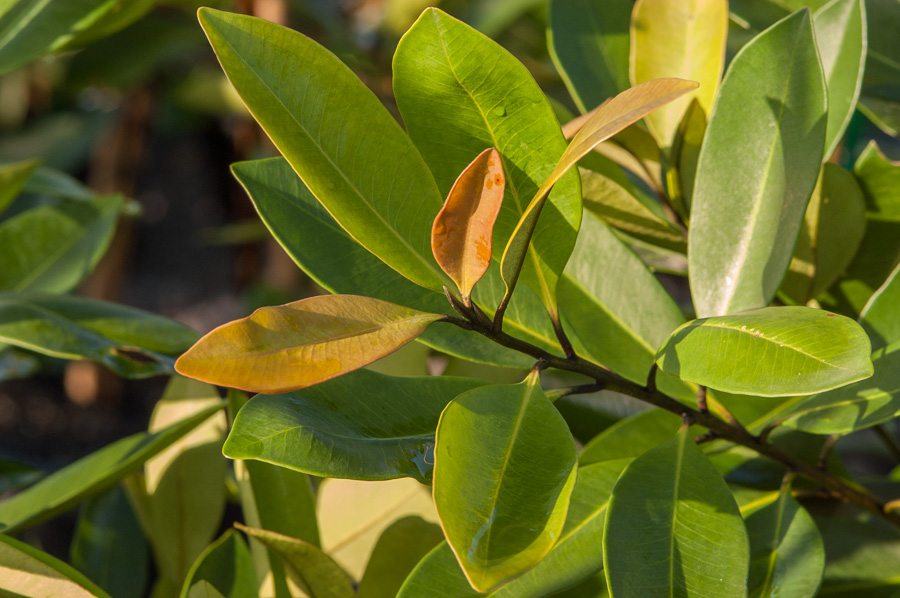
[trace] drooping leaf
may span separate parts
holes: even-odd
[[[802,506],[792,497],[790,488],[786,486],[781,491],[776,501],[755,511],[747,517],[746,522],[750,545],[749,596],[753,598],[764,598],[777,595],[786,598],[811,598],[815,596],[822,578],[825,561],[824,546],[814,521]]]
[[[151,433],[139,433],[122,439],[65,467],[18,494],[0,503],[0,529],[10,533],[30,526],[64,512],[82,500],[109,488],[114,482],[135,469],[182,437],[219,410],[223,406],[217,403],[184,420],[175,423],[160,431]]]
[[[734,58],[723,81],[708,126],[699,159],[691,204],[691,225],[689,233],[689,279],[696,312],[700,317],[720,315],[766,306],[775,293],[788,266],[798,232],[819,171],[825,138],[826,90],[808,10],[803,9],[778,22],[744,47]]]
[[[18,195],[28,180],[37,168],[40,163],[35,160],[28,160],[17,162],[4,164],[0,165],[0,215],[4,212]]]
[[[331,558],[314,545],[302,540],[265,530],[248,527],[240,524],[235,525],[250,537],[257,539],[281,557],[292,580],[296,583],[312,598],[352,598],[354,594],[352,581],[345,571]]]
[[[257,396],[242,408],[235,420],[224,449],[226,456],[236,459],[256,459],[322,477],[374,480],[409,476],[426,483],[430,482],[433,462],[434,435],[441,412],[455,396],[481,385],[477,380],[448,377],[419,377],[401,378],[360,370],[310,388],[287,395]]]
[[[359,586],[357,594],[358,598],[394,598],[409,573],[426,554],[442,541],[443,537],[440,527],[415,516],[410,516],[399,519],[390,525],[382,534],[374,548]]]
[[[516,284],[537,226],[538,219],[548,195],[556,183],[596,146],[658,108],[697,88],[697,83],[675,78],[662,78],[645,82],[623,92],[594,109],[574,136],[551,172],[534,194],[508,241],[501,262],[501,273],[507,288],[507,294],[511,293]],[[555,291],[555,283],[550,289]]]
[[[507,190],[495,230],[494,256],[498,258],[532,196],[549,174],[566,147],[550,104],[524,65],[496,43],[465,24],[434,8],[427,9],[400,41],[393,62],[393,85],[398,106],[410,135],[430,167],[442,192],[446,193],[457,176],[476,154],[486,147],[494,147],[500,153],[507,176]],[[541,221],[531,251],[525,280],[553,314],[556,307],[555,286],[574,245],[581,218],[581,205],[577,175],[573,174],[563,179],[549,200],[552,207]]]
[[[245,542],[238,534],[229,530],[207,548],[200,554],[188,573],[181,591],[181,598],[206,598],[212,596],[227,598],[240,598],[255,595],[257,591],[257,582],[250,553]]]
[[[873,350],[881,349],[900,341],[900,311],[898,307],[900,303],[900,265],[898,265],[880,288],[873,294],[860,313],[860,322],[869,334],[872,344]]]
[[[678,416],[660,409],[651,409],[620,420],[596,437],[583,448],[579,456],[579,463],[583,466],[595,463],[638,457],[649,450],[673,438],[678,432],[681,422]]]
[[[854,172],[865,195],[868,216],[875,219],[896,222],[900,221],[900,164],[890,160],[885,156],[875,141],[871,141],[860,155],[854,166]]]
[[[468,299],[475,284],[486,273],[491,261],[493,228],[502,204],[505,181],[500,155],[494,148],[488,148],[478,155],[457,178],[433,224],[431,241],[432,251],[438,263],[444,271],[456,284],[463,298]]]
[[[86,202],[68,202],[37,207],[19,214],[0,224],[0,243],[5,249],[0,256],[0,291],[30,291],[60,293],[71,290],[89,273],[109,246],[124,198],[113,196]]]
[[[726,392],[759,396],[784,396],[809,394],[833,389],[870,377],[873,371],[870,355],[870,342],[861,327],[849,318],[821,310],[803,307],[770,307],[729,316],[713,317],[691,321],[676,330],[658,353],[657,362],[661,370],[684,380]]]
[[[828,110],[826,139],[824,157],[829,158],[840,143],[844,132],[853,114],[862,85],[867,46],[867,32],[864,0],[832,0],[815,11],[813,21],[817,44],[826,81]]]
[[[265,225],[290,256],[317,284],[334,293],[360,294],[425,311],[439,313],[451,308],[442,294],[416,285],[394,271],[354,241],[318,203],[282,157],[237,163],[232,166],[232,172],[247,191]],[[476,333],[447,326],[428,329],[418,340],[449,354],[503,366],[529,366],[531,362],[517,353],[499,346]],[[543,312],[537,314],[543,320]]]
[[[140,598],[144,596],[148,576],[149,558],[148,546],[139,523],[124,491],[119,485],[108,492],[90,499],[82,505],[70,551],[70,563],[113,596],[125,598]]]
[[[736,504],[727,485],[693,442],[686,427],[672,440],[646,453],[631,463],[619,478],[610,497],[603,544],[605,572],[611,595],[621,598],[655,595],[710,596],[746,596],[746,582],[749,558],[747,534]]]
[[[59,296],[29,293],[0,293],[0,342],[54,357],[66,359],[88,359],[101,364],[120,375],[137,378],[171,373],[172,358],[168,357],[184,350],[197,338],[195,333],[177,322],[139,310],[111,303],[70,296]]]
[[[824,515],[816,516],[816,523],[824,541],[826,558],[825,576],[819,595],[838,598],[856,598],[863,595],[876,598],[892,598],[900,588],[900,578],[897,574],[900,569],[900,532],[888,522],[869,514],[854,514],[838,513],[831,516]]]
[[[576,473],[576,460],[574,442],[565,423],[532,377],[518,385],[486,386],[463,393],[451,402],[443,412],[437,429],[433,489],[435,502],[447,540],[473,587],[481,591],[487,591],[533,567],[547,555],[562,531]]]
[[[630,38],[630,70],[631,82],[636,85],[659,77],[678,77],[699,82],[699,89],[664,106],[647,116],[647,124],[660,146],[665,148],[671,145],[677,129],[691,101],[696,98],[701,109],[708,115],[711,110],[724,65],[726,40],[728,29],[728,0],[688,0],[681,2],[671,2],[667,0],[637,0],[632,14]]]
[[[585,112],[597,106],[605,100],[625,90],[629,85],[629,25],[633,3],[629,0],[612,0],[601,4],[588,0],[551,0],[549,6],[548,47],[552,59],[572,98],[581,112]]]
[[[426,313],[363,296],[341,295],[325,295],[305,299],[280,306],[262,308],[245,318],[222,325],[203,337],[176,361],[175,368],[180,374],[210,383],[260,393],[287,392],[316,384],[364,366],[396,350],[418,336],[432,323],[442,319],[443,315]]]
[[[823,165],[817,185],[809,202],[791,262],[782,284],[782,291],[798,303],[803,304],[826,290],[837,280],[850,264],[864,236],[866,224],[864,199],[861,191],[853,175],[835,164],[827,163]]]
[[[204,8],[199,11],[199,19],[224,70],[247,107],[315,197],[352,237],[387,264],[418,285],[440,291],[443,277],[430,252],[430,226],[441,205],[441,197],[419,153],[377,97],[333,54],[302,34],[261,19]]]
[[[400,479],[378,482],[328,478],[320,484],[317,491],[319,524],[323,550],[349,573],[353,579],[360,580],[378,540],[393,521],[408,516],[417,516],[431,523],[437,523],[438,519],[429,488],[412,479]]]
[[[10,596],[63,596],[74,598],[98,597],[105,598],[110,596],[73,568],[52,556],[16,539],[0,533],[0,592]]]

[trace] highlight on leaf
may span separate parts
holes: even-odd
[[[287,392],[311,386],[365,366],[395,351],[424,332],[431,323],[443,319],[445,315],[428,313],[368,297],[349,295],[323,295],[309,298],[279,306],[260,308],[249,316],[220,326],[203,337],[176,361],[175,369],[183,375],[209,383],[265,394]]]
[[[443,207],[434,220],[431,239],[432,251],[438,263],[446,274],[456,283],[464,301],[468,300],[473,287],[489,268],[492,252],[492,237],[494,225],[500,210],[504,194],[505,180],[500,154],[495,148],[488,148],[479,154],[461,173],[450,190]]]

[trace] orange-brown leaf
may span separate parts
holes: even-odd
[[[482,152],[464,169],[455,182],[433,224],[431,241],[433,254],[441,267],[456,284],[462,296],[467,299],[475,285],[488,269],[492,253],[492,233],[503,199],[505,180],[500,155],[494,148],[488,148]]]
[[[364,366],[391,353],[418,336],[432,323],[446,316],[427,313],[372,298],[350,295],[326,295],[313,297],[279,306],[260,308],[249,316],[220,326],[203,337],[176,361],[175,369],[183,375],[209,383],[260,393],[288,392],[316,384]]]

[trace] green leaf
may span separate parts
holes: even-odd
[[[685,427],[675,439],[646,453],[631,463],[618,480],[610,497],[603,544],[604,562],[610,593],[617,598],[656,595],[745,597],[749,554],[747,535],[736,504],[726,484],[691,439]]]
[[[860,317],[860,322],[868,333],[874,350],[886,347],[900,341],[900,313],[897,308],[900,303],[900,265],[898,265],[880,288],[871,297],[861,312]]]
[[[865,204],[862,193],[853,175],[835,164],[825,163],[815,190],[809,202],[790,265],[782,284],[782,291],[799,304],[804,304],[829,288],[843,273],[851,263],[864,237],[866,225]]]
[[[441,542],[418,563],[404,582],[397,594],[397,598],[419,598],[425,596],[452,596],[456,598],[473,598],[486,595],[473,589],[459,565],[453,552],[446,542]]]
[[[590,441],[582,450],[579,456],[579,463],[583,466],[595,463],[638,457],[649,450],[673,438],[678,432],[681,422],[678,416],[660,409],[649,409],[621,420]]]
[[[895,222],[900,222],[900,164],[890,160],[885,156],[875,141],[870,141],[858,158],[854,166],[854,172],[865,195],[867,212],[870,218]]]
[[[808,10],[801,10],[775,24],[746,45],[732,61],[718,94],[701,149],[691,205],[691,224],[688,245],[690,287],[698,316],[722,315],[765,306],[772,299],[788,266],[805,210],[815,185],[823,152],[826,123],[826,91]]]
[[[90,201],[94,196],[92,191],[79,181],[66,173],[49,167],[38,167],[27,181],[22,189],[25,193],[52,198]]]
[[[430,226],[441,205],[441,197],[418,152],[377,97],[334,55],[302,34],[260,19],[203,8],[198,12],[200,22],[226,74],[253,115],[316,198],[354,239],[398,272],[420,285],[440,292],[444,278],[430,252]]]
[[[70,551],[70,563],[113,596],[125,598],[140,598],[144,596],[148,576],[149,550],[139,523],[124,491],[119,485],[109,491],[85,502],[80,510]]]
[[[296,583],[312,598],[351,598],[355,595],[350,577],[335,561],[315,546],[304,541],[277,533],[236,524],[236,527],[251,537],[257,539],[281,557],[292,580]]]
[[[825,555],[822,539],[813,520],[791,495],[790,486],[784,486],[777,500],[747,516],[746,523],[750,544],[749,597],[754,598],[766,598],[777,595],[786,598],[805,598],[815,596],[822,578],[825,561]]]
[[[425,11],[400,41],[393,62],[394,90],[398,106],[410,135],[433,172],[441,192],[446,194],[458,175],[475,156],[487,147],[494,147],[500,152],[507,175],[507,191],[494,232],[494,256],[498,258],[532,197],[550,173],[565,149],[565,143],[550,104],[524,65],[496,43],[463,23],[436,9],[430,8]],[[578,178],[574,173],[562,180],[549,200],[550,208],[542,218],[531,249],[525,280],[539,295],[552,314],[556,305],[555,291],[556,281],[571,253],[580,223],[581,207]]]
[[[900,532],[888,522],[869,514],[858,514],[854,516],[839,513],[831,516],[817,516],[816,521],[825,545],[826,561],[825,576],[819,596],[842,598],[857,598],[861,596],[876,598],[892,598],[900,588]]]
[[[180,588],[195,560],[212,540],[220,526],[226,502],[225,480],[227,464],[221,452],[226,426],[225,413],[215,413],[144,464],[143,475],[129,479],[128,488],[139,518],[152,548],[159,574],[175,588]],[[163,396],[154,408],[149,427],[151,433],[190,418],[222,403],[216,388],[176,376],[170,381]]]
[[[0,578],[0,593],[11,596],[65,596],[69,598],[98,597],[109,598],[106,593],[70,566],[50,555],[6,535],[0,534],[0,570],[5,571]]]
[[[673,139],[670,151],[670,162],[666,167],[666,188],[673,208],[685,223],[690,220],[690,209],[697,166],[704,136],[706,130],[708,112],[701,107],[699,103],[695,98],[688,107]]]
[[[0,293],[0,342],[53,357],[68,359],[87,359],[100,363],[119,375],[138,378],[171,373],[172,360],[169,356],[185,350],[197,338],[195,333],[179,323],[132,308],[105,302],[69,296],[58,296],[30,293]]]
[[[397,273],[354,241],[334,220],[310,193],[283,158],[272,158],[232,164],[232,172],[247,192],[262,220],[271,233],[300,268],[322,287],[333,293],[360,294],[433,313],[448,312],[450,306],[442,294],[418,286]],[[503,348],[475,333],[451,326],[429,328],[418,340],[448,354],[503,366],[528,367],[531,362],[516,352]]]
[[[827,86],[827,98],[828,110],[826,139],[824,157],[829,158],[839,145],[855,109],[862,85],[867,49],[867,32],[864,0],[832,0],[814,12],[813,20],[817,45]]]
[[[39,480],[44,475],[42,471],[16,461],[5,459],[0,459],[0,494],[6,494],[13,490],[17,490],[28,486]]]
[[[33,160],[28,160],[19,162],[9,163],[0,165],[0,214],[2,214],[19,194],[27,182],[39,165],[39,161]]]
[[[671,145],[677,129],[692,100],[696,99],[704,113],[710,113],[724,66],[728,21],[728,0],[690,0],[682,2],[672,2],[668,0],[638,0],[634,6],[631,20],[630,73],[632,85],[661,77],[678,77],[699,82],[700,86],[698,90],[671,103],[646,116],[647,125],[661,147],[666,148]]]
[[[551,0],[549,5],[548,48],[552,59],[578,109],[582,112],[587,112],[629,86],[629,26],[633,3],[629,0],[612,0],[600,4],[591,0]]]
[[[119,479],[168,447],[222,408],[221,403],[210,406],[188,418],[173,424],[157,432],[136,434],[122,439],[65,467],[43,479],[35,485],[0,503],[0,528],[5,532],[12,532],[31,526],[65,511],[81,501],[107,489]]]
[[[772,397],[809,394],[833,389],[870,377],[873,372],[870,356],[870,342],[860,326],[848,318],[821,310],[803,307],[771,307],[730,315],[690,321],[674,332],[658,353],[657,362],[661,370],[683,380],[730,393]]]
[[[401,378],[360,370],[292,394],[256,396],[238,413],[224,448],[225,455],[235,459],[256,459],[321,477],[379,480],[408,476],[426,483],[430,482],[433,462],[434,435],[441,412],[455,396],[481,385],[477,380],[448,377],[419,377]]]
[[[37,207],[19,214],[0,224],[0,246],[8,248],[0,257],[0,291],[37,291],[59,293],[71,290],[92,270],[110,243],[124,200],[119,195],[86,202],[65,202]]]
[[[462,394],[452,401],[443,412],[437,430],[433,489],[435,503],[448,542],[474,588],[487,591],[531,568],[543,559],[554,545],[563,527],[576,473],[576,459],[574,442],[563,419],[544,395],[532,376],[522,384],[481,387]]]
[[[357,594],[358,598],[394,598],[409,573],[426,554],[442,541],[443,535],[439,526],[414,516],[399,519],[390,525],[382,534],[373,550],[364,575],[360,582]]]
[[[181,591],[181,598],[205,598],[213,596],[221,596],[225,598],[242,598],[257,594],[257,582],[250,553],[246,544],[239,534],[229,530],[201,553],[188,573]]]

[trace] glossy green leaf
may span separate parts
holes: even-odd
[[[391,524],[382,534],[374,548],[359,586],[357,594],[358,598],[394,598],[409,573],[426,554],[442,541],[443,535],[439,526],[414,516],[408,516],[400,519]]]
[[[617,598],[640,597],[655,595],[746,597],[746,582],[749,558],[747,534],[736,504],[726,484],[696,445],[685,427],[673,440],[646,453],[631,463],[618,480],[610,497],[603,544],[605,571],[611,595]]]
[[[139,523],[124,491],[119,485],[107,492],[88,500],[81,507],[70,551],[70,564],[114,596],[125,598],[143,598],[147,583],[149,562],[149,550]]]
[[[446,542],[442,542],[420,561],[405,580],[398,593],[396,598],[419,598],[423,596],[452,596],[456,598],[474,598],[480,596],[488,595],[473,589],[459,565],[453,552]]]
[[[900,311],[898,307],[900,303],[900,265],[898,265],[880,288],[874,293],[860,313],[860,322],[868,333],[874,350],[880,349],[900,341]]]
[[[0,593],[10,596],[66,596],[67,598],[108,597],[106,593],[70,566],[52,556],[16,539],[0,534]]]
[[[11,532],[28,527],[66,511],[79,502],[108,488],[116,481],[168,447],[222,408],[221,403],[210,406],[186,419],[177,422],[157,432],[136,434],[117,441],[73,463],[50,475],[31,487],[0,503],[0,529]]]
[[[258,540],[280,556],[284,563],[290,577],[297,584],[312,598],[352,598],[354,594],[352,581],[345,571],[331,558],[314,545],[295,538],[261,529],[251,528],[238,524],[236,526],[249,536]]]
[[[612,0],[601,4],[590,0],[551,0],[549,6],[548,47],[551,57],[571,96],[581,112],[586,112],[629,86],[629,26],[633,3],[629,0]]]
[[[631,18],[630,74],[632,83],[637,84],[660,77],[678,77],[699,82],[700,86],[696,91],[664,106],[646,117],[647,125],[662,148],[671,145],[677,129],[691,101],[696,98],[705,113],[710,113],[724,65],[726,40],[728,28],[728,0],[687,0],[680,2],[665,0],[637,0]]]
[[[865,202],[861,191],[853,175],[835,164],[825,163],[815,190],[809,202],[791,262],[782,284],[782,290],[793,300],[802,305],[826,290],[837,280],[850,264],[862,241],[866,228]]]
[[[442,319],[444,315],[427,313],[363,296],[343,295],[324,295],[311,297],[283,305],[258,309],[249,316],[223,325],[206,334],[176,361],[175,368],[180,374],[209,383],[260,393],[279,393],[305,388],[336,377],[364,366],[395,351],[421,334],[431,324]]]
[[[848,515],[842,512],[831,516],[817,516],[816,521],[825,545],[826,560],[825,577],[819,595],[824,597],[845,598],[856,598],[863,596],[874,598],[893,598],[900,589],[900,533],[895,527],[881,519],[869,514]]]
[[[875,142],[871,141],[860,155],[854,166],[854,172],[865,195],[867,211],[870,218],[895,222],[900,221],[900,164],[887,158]]]
[[[743,48],[733,60],[722,83],[700,153],[691,206],[691,225],[689,235],[689,279],[696,312],[700,317],[720,315],[766,306],[774,295],[787,268],[808,201],[815,185],[823,152],[826,122],[826,94],[823,73],[816,48],[809,11],[801,10],[775,24]]]
[[[18,195],[28,180],[32,175],[38,166],[39,162],[35,160],[24,161],[4,164],[0,165],[0,215],[4,212]]]
[[[681,420],[678,416],[660,409],[650,409],[620,420],[596,437],[583,448],[579,456],[579,463],[583,466],[596,463],[628,458],[636,458],[649,450],[666,442],[676,435],[681,424]]]
[[[316,198],[351,236],[384,262],[417,284],[440,292],[443,277],[430,251],[430,226],[443,201],[418,152],[377,97],[333,54],[302,34],[261,19],[204,8],[199,11],[200,21],[227,76],[253,115]],[[464,165],[486,145],[469,155]]]
[[[750,543],[750,568],[748,584],[750,598],[767,598],[771,596],[782,596],[786,598],[811,598],[815,596],[822,578],[825,561],[824,547],[815,523],[806,511],[792,496],[789,487],[784,487],[775,502],[753,512],[746,520],[747,531]]]
[[[225,413],[215,413],[144,464],[143,474],[129,480],[128,488],[137,513],[152,548],[159,573],[172,587],[180,588],[195,560],[213,539],[220,525],[226,502],[225,476],[228,466],[221,452],[226,426]],[[163,396],[154,408],[149,427],[149,432],[155,432],[222,404],[216,388],[176,376],[170,381]]]
[[[0,246],[7,248],[0,257],[0,291],[31,291],[61,293],[72,289],[91,271],[110,243],[124,201],[120,196],[104,198],[98,198],[90,202],[68,202],[37,207],[21,213],[0,224]]]
[[[443,295],[416,285],[394,271],[358,244],[342,229],[309,192],[284,159],[273,158],[232,164],[232,172],[248,193],[260,217],[271,233],[296,263],[318,284],[333,293],[360,294],[425,311],[438,313],[447,311],[451,308]],[[450,326],[429,328],[418,340],[448,354],[503,366],[528,367],[531,362],[519,354],[501,347],[475,333]]]
[[[229,530],[202,552],[188,573],[181,591],[181,598],[207,598],[213,596],[227,598],[242,598],[256,594],[257,582],[250,553],[246,544],[239,534]]]
[[[543,559],[554,545],[563,527],[576,473],[575,445],[565,422],[546,397],[534,379],[530,378],[520,385],[486,386],[463,393],[451,402],[443,412],[437,429],[433,489],[435,502],[447,540],[473,587],[481,591],[487,591],[531,568]]]
[[[375,480],[409,476],[426,483],[431,479],[435,430],[443,408],[456,396],[481,385],[477,380],[448,377],[421,377],[399,378],[361,370],[292,394],[255,397],[239,412],[224,448],[225,455],[235,459],[256,459],[318,476]]]
[[[398,106],[409,133],[433,172],[442,193],[447,192],[459,173],[484,147],[495,147],[501,155],[507,178],[507,191],[494,231],[494,256],[498,258],[532,197],[565,150],[565,143],[550,105],[524,65],[496,43],[463,23],[436,9],[427,9],[400,41],[393,62],[394,90]],[[571,253],[580,223],[581,205],[577,175],[565,177],[549,200],[551,207],[542,220],[531,250],[525,280],[538,294],[551,313],[556,313],[555,283]],[[445,107],[436,112],[436,104]]]
[[[813,20],[817,44],[827,85],[828,116],[824,157],[828,159],[840,143],[844,132],[853,114],[862,85],[867,49],[867,35],[865,5],[863,0],[832,0],[815,12]]]
[[[829,390],[870,377],[873,371],[870,355],[870,342],[862,328],[849,318],[821,310],[803,307],[770,307],[729,316],[722,316],[690,321],[675,331],[659,351],[657,362],[661,370],[686,381],[731,393],[771,397],[809,394]]]

